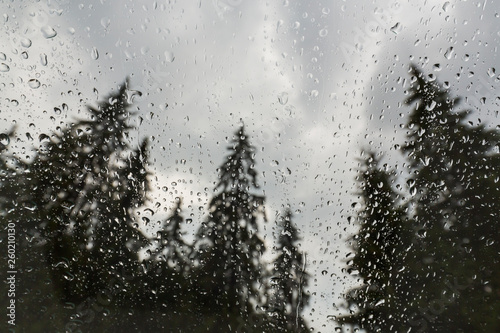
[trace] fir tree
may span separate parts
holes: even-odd
[[[251,315],[255,315],[255,307],[259,304],[261,297],[259,286],[262,280],[263,270],[261,259],[261,255],[264,250],[264,244],[259,235],[259,218],[264,218],[263,206],[264,197],[253,192],[257,189],[254,155],[256,150],[250,143],[243,126],[234,135],[232,145],[227,148],[231,152],[219,170],[219,181],[216,187],[217,192],[209,203],[209,214],[199,231],[197,245],[199,253],[199,281],[202,295],[206,295],[203,301],[215,316],[215,324],[213,329],[217,331],[230,331],[239,325],[245,325]]]
[[[79,120],[42,137],[43,143],[31,162],[16,161],[16,172],[10,174],[17,187],[13,201],[18,208],[9,210],[2,220],[22,221],[20,228],[27,236],[19,248],[20,253],[25,253],[28,259],[25,263],[35,261],[28,275],[42,277],[44,281],[52,281],[55,289],[53,304],[70,302],[83,307],[87,304],[95,308],[99,298],[108,306],[131,306],[130,293],[133,284],[131,278],[138,269],[137,250],[144,245],[146,239],[137,228],[133,210],[142,205],[149,189],[145,167],[146,159],[147,141],[143,141],[137,149],[132,149],[127,140],[128,131],[133,128],[126,123],[132,114],[129,91],[126,82],[95,108],[89,107],[89,120]],[[25,330],[45,329],[26,321]],[[102,291],[107,291],[106,299],[112,297],[113,304],[103,300]],[[52,326],[46,330],[61,330]],[[93,320],[93,325],[97,325],[100,320]],[[55,313],[62,312],[60,307]]]
[[[350,323],[371,331],[387,331],[404,332],[411,331],[496,332],[500,327],[499,268],[500,246],[493,236],[499,234],[500,191],[498,185],[500,177],[500,155],[498,151],[499,133],[482,125],[475,126],[466,120],[469,112],[456,110],[460,99],[453,98],[434,80],[428,80],[417,68],[411,67],[412,80],[406,104],[414,106],[407,125],[407,140],[401,149],[410,164],[410,178],[406,180],[408,202],[400,206],[391,185],[393,176],[380,171],[373,156],[368,161],[362,179],[362,196],[365,206],[359,215],[361,226],[360,232],[355,237],[356,254],[351,266],[363,280],[363,286],[348,293],[347,300],[350,306],[357,306],[359,311],[339,319],[344,323]]]
[[[308,332],[309,330],[301,314],[308,302],[309,296],[305,289],[308,284],[309,273],[305,272],[306,260],[305,255],[299,251],[298,244],[299,239],[298,231],[292,221],[292,213],[290,209],[287,209],[281,219],[279,225],[280,234],[279,232],[277,247],[278,255],[274,262],[273,290],[274,294],[271,306],[276,318],[276,332]]]
[[[408,125],[407,141],[403,148],[412,168],[413,178],[408,182],[414,208],[414,227],[417,231],[415,259],[412,264],[416,283],[413,289],[423,291],[415,296],[418,306],[414,320],[429,329],[442,331],[495,332],[500,328],[500,318],[497,314],[500,304],[498,262],[500,258],[500,244],[494,240],[499,231],[500,206],[498,180],[500,176],[500,155],[498,151],[499,134],[497,130],[487,130],[483,124],[475,126],[467,121],[468,111],[457,111],[458,98],[454,98],[435,81],[428,80],[417,68],[412,67],[412,83],[406,105],[414,105]]]
[[[399,273],[403,267],[403,242],[404,236],[403,213],[398,194],[393,190],[394,174],[380,165],[379,159],[374,153],[370,153],[363,162],[358,178],[361,190],[359,194],[362,201],[362,208],[358,213],[359,231],[353,238],[353,247],[355,254],[348,268],[349,273],[356,275],[361,281],[362,285],[350,290],[346,295],[348,307],[353,313],[340,319],[341,323],[349,324],[363,328],[370,332],[388,332],[397,331],[399,323],[402,319],[402,297],[398,292],[401,287],[399,282],[405,278]]]
[[[178,199],[172,214],[163,224],[157,235],[157,239],[159,243],[156,258],[160,261],[165,262],[170,269],[181,273],[187,270],[187,267],[189,263],[190,252],[190,248],[183,238],[182,225],[184,221],[181,211],[182,200]]]

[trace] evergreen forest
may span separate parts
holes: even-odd
[[[73,119],[39,137],[40,145],[29,160],[10,146],[17,136],[16,127],[0,136],[0,241],[6,249],[11,229],[15,229],[16,305],[16,332],[309,332],[322,330],[310,326],[303,313],[311,298],[307,288],[316,272],[310,270],[300,241],[303,237],[293,207],[287,207],[271,221],[278,228],[273,240],[263,239],[263,225],[270,217],[266,215],[266,198],[259,186],[257,155],[261,147],[255,147],[244,124],[235,124],[225,157],[213,174],[215,184],[201,221],[192,221],[197,228],[192,241],[184,233],[186,221],[182,198],[177,198],[156,235],[150,235],[142,229],[137,210],[147,205],[152,173],[149,141],[146,137],[135,144],[130,138],[136,129],[131,124],[136,114],[129,94],[130,84],[127,80],[94,105],[87,107],[81,119]],[[407,115],[404,127],[405,141],[396,143],[405,169],[384,163],[384,151],[365,151],[358,163],[359,167],[354,198],[362,203],[354,216],[359,230],[348,240],[354,254],[344,266],[358,283],[345,293],[345,314],[336,317],[328,332],[339,326],[346,332],[361,329],[368,332],[500,332],[500,129],[470,122],[472,111],[462,109],[461,99],[412,64],[407,72],[410,84],[403,107]],[[8,251],[2,249],[1,272],[9,271]],[[2,296],[1,307],[7,309],[9,299]],[[1,293],[6,296],[8,287],[5,283]],[[324,221],[333,225],[343,221]]]

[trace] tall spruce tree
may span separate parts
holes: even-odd
[[[158,300],[156,305],[169,304],[176,307],[180,313],[182,304],[192,300],[187,298],[190,287],[189,275],[192,269],[191,264],[191,254],[192,250],[190,245],[186,243],[183,237],[182,227],[184,219],[181,213],[182,200],[178,199],[172,213],[163,223],[161,229],[157,232],[157,236],[153,243],[154,249],[153,261],[150,265],[148,276],[150,282],[147,288],[155,291],[155,295],[150,298]]]
[[[410,167],[405,196],[409,201],[400,208],[390,185],[392,176],[381,173],[368,163],[365,167],[362,195],[365,206],[360,214],[361,230],[355,238],[358,249],[352,266],[363,279],[364,286],[348,293],[347,300],[350,305],[356,305],[360,311],[339,320],[373,331],[405,332],[409,331],[424,332],[446,331],[461,332],[497,332],[500,328],[499,308],[500,304],[499,275],[500,245],[495,235],[499,235],[500,199],[500,154],[498,150],[499,132],[467,121],[468,111],[456,111],[460,99],[455,99],[434,80],[429,80],[417,68],[411,67],[412,80],[406,105],[415,106],[409,116],[407,140],[401,149]],[[386,231],[378,229],[376,221],[384,219],[389,227]],[[384,240],[383,236],[391,229],[395,242]],[[366,254],[360,255],[364,246]],[[390,253],[381,248],[392,249]],[[400,249],[395,251],[391,244]],[[373,303],[383,299],[382,303]]]
[[[208,308],[214,319],[212,331],[233,331],[245,325],[249,328],[253,325],[256,317],[255,308],[259,303],[261,298],[261,292],[259,288],[263,274],[261,256],[265,246],[259,235],[259,219],[265,218],[263,209],[264,197],[255,193],[258,188],[256,180],[257,173],[254,168],[255,163],[254,159],[255,149],[250,143],[243,126],[237,130],[229,147],[230,154],[219,169],[219,181],[216,187],[217,192],[211,200],[208,207],[209,213],[207,219],[202,225],[198,233],[197,245],[199,253],[199,273],[198,278],[201,294],[206,296],[201,302]]]
[[[403,206],[398,195],[393,188],[395,175],[384,166],[380,166],[380,159],[373,153],[369,153],[367,157],[363,160],[358,179],[360,190],[359,194],[362,205],[357,217],[360,227],[359,231],[352,239],[355,255],[348,267],[349,272],[356,275],[363,285],[351,289],[346,295],[347,304],[352,313],[339,319],[339,323],[348,324],[362,328],[370,332],[398,332],[400,324],[403,320],[404,296],[399,292],[404,279],[401,272],[404,267],[404,246],[403,241],[409,239],[405,236],[403,212]]]
[[[417,234],[415,258],[413,268],[415,279],[414,290],[421,291],[415,295],[418,307],[414,321],[432,331],[479,332],[497,332],[500,328],[499,308],[500,304],[499,275],[500,245],[498,241],[500,212],[500,190],[498,184],[500,173],[500,155],[498,151],[499,131],[486,129],[484,125],[475,125],[467,121],[468,111],[457,111],[458,98],[454,98],[435,81],[428,80],[416,67],[411,67],[412,83],[406,105],[414,105],[408,124],[407,143],[402,147],[410,163],[413,177],[408,183],[414,209],[413,220]]]
[[[181,212],[182,199],[178,199],[172,213],[163,224],[157,234],[158,248],[156,251],[156,259],[166,264],[166,267],[182,275],[185,272],[189,270],[189,260],[191,253],[190,246],[185,241],[183,237],[182,224],[185,222]]]
[[[273,293],[271,306],[276,319],[276,326],[274,331],[279,332],[308,332],[309,329],[301,313],[307,304],[309,299],[309,295],[305,290],[308,284],[309,274],[305,271],[306,263],[305,255],[299,250],[298,245],[299,238],[298,231],[292,221],[293,215],[289,207],[282,216],[279,222],[279,232],[277,246],[278,257],[274,260],[273,281]]]
[[[66,311],[55,295],[54,287],[50,282],[50,272],[45,262],[45,257],[40,250],[40,239],[32,219],[33,213],[37,208],[33,200],[33,177],[31,173],[29,161],[22,159],[16,144],[18,138],[13,129],[8,133],[0,134],[0,243],[4,246],[0,265],[0,269],[8,276],[13,276],[7,271],[16,271],[16,285],[14,297],[2,297],[0,303],[4,309],[11,305],[10,300],[15,299],[15,328],[27,332],[55,331],[64,325]],[[6,322],[12,318],[6,317],[0,328],[6,332],[14,327]],[[4,296],[8,295],[10,284],[2,283],[0,290]]]
[[[79,120],[40,138],[44,143],[31,162],[23,164],[21,171],[19,160],[15,180],[24,188],[15,194],[16,206],[25,208],[9,210],[5,218],[23,221],[22,231],[28,235],[29,241],[20,248],[39,262],[32,271],[40,270],[40,263],[44,263],[50,274],[50,278],[55,288],[55,299],[63,303],[70,302],[85,308],[85,301],[90,306],[97,307],[96,297],[106,304],[111,306],[131,304],[126,290],[132,288],[130,278],[138,268],[137,249],[144,244],[146,239],[136,227],[133,210],[143,203],[148,190],[147,173],[145,168],[147,144],[145,140],[137,149],[132,149],[127,140],[128,131],[132,129],[127,123],[132,113],[129,93],[126,82],[95,108],[89,107],[89,120]],[[106,299],[113,298],[113,304],[103,300],[102,290],[107,292]],[[93,326],[100,320],[93,320]]]

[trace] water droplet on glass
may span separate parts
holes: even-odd
[[[75,304],[71,302],[66,302],[64,307],[67,309],[71,310],[76,308]]]
[[[318,97],[319,93],[319,91],[317,90],[312,90],[310,94],[311,97]]]
[[[320,37],[324,37],[327,36],[328,32],[328,30],[326,29],[321,29],[319,32]]]
[[[35,89],[39,88],[41,84],[39,80],[35,79],[31,79],[28,82],[28,86],[29,84],[30,88]]]
[[[109,27],[110,23],[110,19],[106,17],[105,17],[101,19],[101,24],[106,30]]]
[[[50,139],[48,135],[43,133],[39,135],[39,141],[42,142],[48,142]]]
[[[0,136],[0,144],[6,146],[10,143],[10,139],[9,135],[5,134],[6,133],[1,133]]]
[[[446,51],[444,55],[446,59],[450,60],[451,59],[453,55],[454,49],[453,47],[449,47]]]
[[[410,193],[411,196],[415,196],[417,193],[417,188],[415,187],[413,187],[409,189]]]
[[[325,8],[322,9],[322,13],[325,15],[328,15],[330,13],[330,9],[325,7]]]
[[[278,95],[278,99],[279,103],[283,105],[287,104],[288,100],[288,93],[284,92],[283,92]]]
[[[397,33],[401,32],[401,25],[398,21],[395,25],[390,28],[391,32],[395,33],[393,34],[399,34]]]
[[[450,3],[451,2],[447,1],[443,4],[442,10],[443,8],[443,11],[447,12],[450,6]]]
[[[58,262],[54,264],[53,265],[54,268],[69,268],[69,267],[68,263],[64,260],[59,262]]]
[[[43,53],[41,54],[40,55],[40,61],[43,66],[46,66],[48,62],[47,59],[47,55]]]
[[[21,53],[22,58],[24,59],[28,59],[28,53],[25,51]]]
[[[6,60],[6,56],[5,53],[1,52],[0,53],[0,60],[6,61],[4,60]]]
[[[488,70],[488,74],[490,77],[494,77],[495,76],[495,72],[496,72],[495,68],[491,67],[493,68],[489,68]]]
[[[0,72],[7,72],[11,69],[10,68],[7,64],[3,63],[1,63],[0,66]]]
[[[28,38],[23,38],[21,41],[21,45],[26,48],[28,48],[32,45],[32,41]]]
[[[41,30],[42,34],[44,38],[49,39],[54,37],[58,34],[57,33],[52,27],[47,25],[47,26],[42,27]]]
[[[433,100],[431,103],[426,105],[426,110],[431,111],[436,107],[437,103],[437,102]]]
[[[417,235],[421,238],[425,238],[426,236],[426,231],[425,229],[421,229],[417,231]]]
[[[126,92],[127,96],[127,101],[129,104],[133,104],[135,99],[142,96],[142,92],[135,90],[129,90]]]
[[[283,24],[285,22],[282,20],[278,20],[276,30],[277,33],[279,29]]]
[[[97,60],[99,58],[99,54],[97,48],[95,47],[93,47],[91,52],[91,56],[93,60]]]
[[[174,61],[175,57],[173,53],[169,51],[165,51],[165,55],[166,61],[171,63],[172,62]]]

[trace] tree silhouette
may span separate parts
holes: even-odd
[[[413,267],[417,283],[414,288],[423,292],[416,297],[419,309],[416,321],[424,322],[432,330],[446,331],[493,332],[499,329],[500,319],[491,311],[500,307],[498,276],[499,244],[494,240],[499,231],[500,206],[498,181],[500,174],[500,155],[498,151],[499,131],[486,129],[484,125],[474,126],[466,120],[468,112],[456,110],[460,100],[452,97],[434,81],[430,81],[416,67],[412,67],[412,84],[406,104],[415,106],[410,116],[406,144],[402,147],[412,168],[413,177],[408,183],[415,209],[412,217],[417,233],[415,259]],[[462,287],[450,288],[454,284]]]
[[[137,228],[133,210],[143,204],[149,188],[145,166],[147,159],[147,141],[143,141],[138,148],[132,149],[127,141],[128,131],[133,128],[127,123],[131,114],[131,93],[126,82],[96,107],[88,107],[89,120],[79,120],[48,135],[43,134],[43,143],[31,162],[16,161],[18,173],[12,173],[17,185],[15,198],[17,206],[28,208],[10,210],[5,218],[23,221],[21,230],[29,236],[30,242],[20,247],[21,251],[35,258],[38,262],[34,270],[43,275],[41,263],[45,264],[59,300],[63,303],[82,305],[86,303],[96,306],[98,298],[108,306],[130,306],[133,286],[131,278],[138,270],[137,250],[145,245],[147,240]],[[101,294],[104,290],[112,298],[113,304]],[[115,287],[110,287],[111,281]]]
[[[499,234],[500,192],[498,185],[500,174],[499,132],[467,121],[468,111],[457,111],[459,99],[451,97],[449,91],[442,89],[434,79],[430,80],[413,65],[411,69],[412,80],[406,105],[414,106],[407,124],[407,140],[401,149],[410,167],[405,196],[409,201],[400,205],[391,185],[394,176],[381,171],[375,158],[371,155],[365,164],[362,179],[361,193],[365,206],[358,215],[361,225],[359,233],[355,236],[356,256],[351,265],[363,279],[363,286],[348,293],[346,298],[349,305],[356,305],[359,311],[341,318],[340,322],[353,324],[371,331],[396,331],[497,332],[500,328],[500,289],[499,268],[500,246],[495,237]]]
[[[191,265],[191,246],[184,241],[183,237],[182,226],[184,219],[181,213],[182,200],[178,198],[172,213],[163,223],[153,243],[152,261],[147,263],[148,267],[148,272],[145,281],[149,281],[146,289],[141,292],[153,302],[152,306],[157,307],[166,304],[176,308],[179,313],[188,305],[186,305],[193,297],[189,293],[191,289],[190,281]],[[155,291],[152,296],[151,291]]]
[[[251,192],[257,188],[254,155],[256,150],[250,143],[243,126],[234,135],[232,145],[227,148],[231,152],[219,169],[219,181],[216,187],[217,192],[209,203],[209,215],[199,230],[197,240],[200,267],[198,278],[201,290],[201,294],[206,296],[202,301],[216,316],[214,331],[229,331],[236,326],[246,323],[250,326],[249,318],[255,314],[255,305],[260,303],[261,295],[259,284],[263,275],[263,269],[261,261],[261,254],[265,250],[264,244],[259,235],[258,218],[265,218],[263,209],[264,197]]]
[[[162,228],[157,233],[158,237],[157,238],[159,245],[157,250],[156,259],[166,264],[169,269],[181,274],[188,270],[190,262],[189,259],[191,252],[190,246],[184,241],[183,237],[182,226],[184,219],[181,214],[182,199],[178,199],[172,214],[163,224]]]
[[[403,267],[404,247],[403,241],[408,239],[404,234],[403,206],[397,193],[393,190],[394,173],[381,166],[379,158],[373,153],[369,153],[362,163],[358,178],[360,189],[359,195],[362,201],[362,207],[358,214],[358,219],[360,226],[358,233],[352,239],[355,255],[348,267],[348,272],[357,276],[363,284],[352,289],[345,295],[348,307],[353,313],[339,319],[339,323],[355,325],[371,332],[392,332],[399,326],[403,313],[401,289],[406,277],[400,273]]]
[[[307,287],[309,275],[305,270],[305,256],[299,250],[297,242],[299,241],[298,231],[292,222],[292,213],[289,207],[281,217],[279,224],[279,232],[277,247],[278,255],[274,262],[273,290],[274,294],[271,306],[277,320],[275,332],[308,332],[309,330],[301,314],[304,307],[308,302],[309,296],[305,289]]]
[[[54,133],[43,155],[39,155],[33,164],[34,173],[38,178],[40,192],[37,197],[39,212],[43,217],[42,234],[47,243],[45,247],[48,264],[59,269],[54,270],[56,281],[63,283],[64,296],[66,300],[81,301],[95,294],[104,287],[112,275],[121,274],[124,269],[136,270],[132,267],[137,260],[136,248],[146,244],[144,236],[133,225],[135,221],[131,210],[143,204],[148,187],[144,165],[144,156],[147,143],[143,142],[137,150],[132,150],[126,140],[126,136],[132,127],[126,123],[131,114],[129,93],[126,82],[96,107],[89,107],[90,120],[81,120],[59,133]],[[70,273],[70,277],[60,275]]]
[[[0,268],[5,276],[12,276],[7,271],[17,271],[15,297],[7,297],[10,286],[4,283],[0,289],[3,296],[0,302],[2,308],[7,309],[11,299],[15,300],[16,328],[29,332],[54,331],[64,323],[63,308],[54,295],[55,290],[50,282],[50,274],[48,268],[44,263],[44,256],[39,249],[41,244],[38,230],[32,217],[37,208],[33,200],[33,176],[30,169],[30,161],[23,160],[15,148],[11,150],[11,144],[17,141],[15,136],[14,127],[7,133],[0,134],[0,243],[4,246],[0,264]],[[4,321],[1,326],[6,331],[13,328]],[[14,257],[8,256],[12,245],[15,245]],[[15,231],[12,235],[8,233],[8,229]]]

